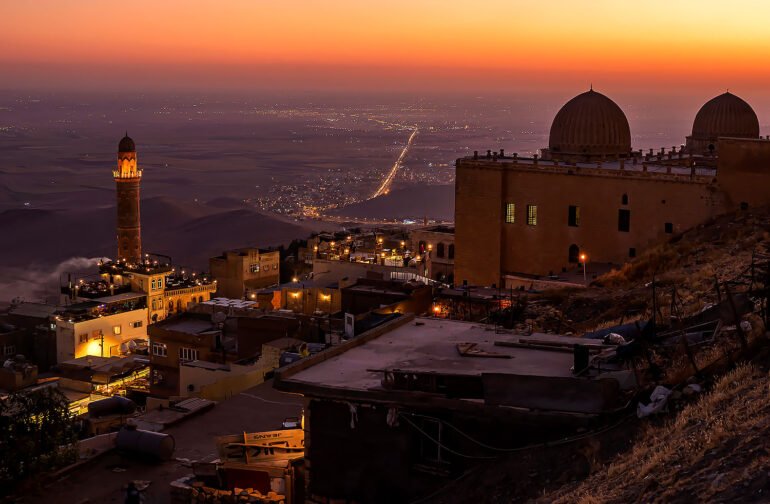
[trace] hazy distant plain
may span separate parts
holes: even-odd
[[[332,225],[296,218],[296,210],[304,205],[351,206],[343,210],[327,210],[357,218],[453,218],[454,160],[475,150],[498,149],[529,154],[547,145],[548,129],[560,101],[517,97],[453,97],[308,95],[259,97],[237,96],[57,95],[4,92],[0,94],[0,234],[7,245],[0,248],[0,282],[19,279],[18,267],[44,272],[69,259],[111,256],[114,250],[114,182],[111,175],[117,144],[126,130],[136,141],[140,166],[144,169],[142,188],[142,225],[145,250],[170,254],[178,262],[202,269],[207,257],[230,247],[279,244]],[[669,110],[630,106],[626,107],[636,147],[658,147],[682,144],[691,118],[684,114],[672,117]],[[420,129],[388,194],[379,201],[366,202],[398,158],[413,127]],[[436,190],[419,190],[434,185]]]

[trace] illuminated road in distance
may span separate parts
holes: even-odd
[[[373,199],[382,195],[388,194],[393,181],[401,165],[419,130],[415,125],[411,134],[407,142],[400,155],[378,189],[373,194],[369,199]]]

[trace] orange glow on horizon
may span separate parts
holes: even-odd
[[[483,1],[394,0],[380,3],[345,0],[276,2],[179,0],[119,2],[42,0],[34,3],[10,2],[4,6],[0,32],[0,61],[22,65],[110,66],[112,71],[132,72],[132,66],[145,66],[172,76],[183,74],[184,67],[206,72],[217,68],[302,67],[323,73],[323,68],[398,68],[419,76],[436,74],[439,70],[491,72],[474,80],[560,80],[566,75],[588,82],[611,76],[615,80],[631,82],[637,79],[696,82],[703,78],[726,84],[770,79],[770,69],[760,64],[770,56],[770,37],[764,24],[770,16],[770,4],[758,1],[738,0],[728,3],[711,0],[671,2],[656,0],[635,4],[608,0],[531,2]]]

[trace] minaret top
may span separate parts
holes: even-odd
[[[118,148],[118,152],[136,152],[136,147],[134,141],[130,138],[127,133],[121,140]]]
[[[136,149],[134,141],[128,136],[126,131],[126,135],[119,142],[117,158],[117,169],[112,172],[116,180],[132,180],[141,178],[142,172],[138,167]]]

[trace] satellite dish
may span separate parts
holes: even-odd
[[[216,312],[212,314],[212,322],[216,324],[223,323],[224,323],[227,317],[227,315],[223,312]]]

